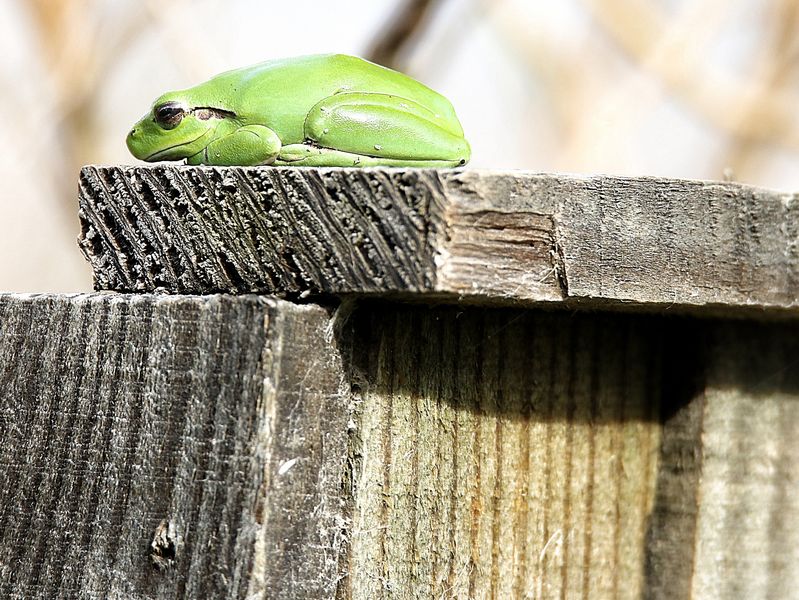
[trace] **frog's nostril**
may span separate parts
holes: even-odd
[[[135,128],[131,130],[129,134],[130,137],[135,137],[138,131]]]

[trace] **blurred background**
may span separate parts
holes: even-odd
[[[799,0],[563,0],[539,3],[529,0],[338,0],[334,2],[245,0],[0,0],[0,240],[0,291],[82,291],[91,289],[91,275],[75,243],[78,231],[76,191],[79,166],[88,163],[135,163],[123,144],[128,129],[163,91],[194,85],[223,70],[283,56],[328,52],[356,54],[409,73],[452,99],[474,151],[471,167],[736,180],[776,189],[799,190]]]

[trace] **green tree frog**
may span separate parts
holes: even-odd
[[[185,90],[166,93],[155,101],[151,110],[132,128],[127,138],[128,148],[135,157],[147,161],[184,160],[191,165],[243,165],[455,167],[466,163],[470,156],[470,148],[451,103],[446,98],[408,76],[356,57],[336,54],[307,56],[271,61],[221,74],[204,83]]]

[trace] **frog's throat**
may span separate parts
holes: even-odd
[[[207,129],[207,130],[197,137],[192,140],[173,145],[155,152],[144,158],[145,161],[150,162],[158,161],[163,155],[171,150],[192,144],[200,140],[204,137],[214,133],[216,128]]]

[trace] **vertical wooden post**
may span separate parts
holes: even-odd
[[[323,309],[252,297],[174,297],[95,294],[66,296],[0,296],[0,541],[0,594],[4,597],[75,597],[240,598],[266,591],[268,597],[331,597],[347,565],[341,561],[348,527],[348,502],[340,481],[347,464],[348,399],[341,388],[341,361],[327,343],[328,315]]]

